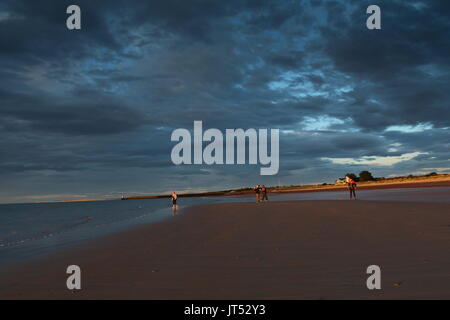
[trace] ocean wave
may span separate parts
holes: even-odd
[[[80,226],[88,223],[94,219],[90,216],[86,216],[72,222],[68,224],[57,227],[51,230],[45,230],[33,233],[33,234],[20,237],[7,237],[0,240],[0,248],[10,247],[20,245],[32,241],[40,240],[53,237],[53,236],[61,234],[74,229]]]

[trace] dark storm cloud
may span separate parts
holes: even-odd
[[[408,72],[415,73],[415,67],[431,63],[444,63],[448,65],[450,44],[447,40],[450,36],[450,32],[448,19],[442,19],[442,9],[449,6],[441,1],[430,1],[425,3],[425,8],[420,10],[413,6],[413,2],[397,1],[379,1],[378,5],[382,7],[383,17],[383,28],[378,32],[368,32],[359,26],[365,24],[366,16],[360,14],[369,5],[369,1],[359,1],[357,6],[352,7],[352,12],[345,21],[346,15],[332,14],[329,10],[333,17],[337,17],[338,21],[334,23],[334,27],[325,26],[321,29],[323,37],[319,40],[324,47],[327,54],[339,70],[360,76],[382,80],[391,79]]]
[[[380,130],[390,125],[402,123],[408,124],[428,121],[439,127],[448,126],[449,98],[448,91],[444,89],[450,81],[448,71],[449,67],[450,25],[449,20],[444,18],[444,12],[448,12],[448,2],[440,1],[423,2],[421,9],[414,5],[422,2],[382,1],[378,3],[382,8],[383,29],[378,32],[368,32],[359,26],[365,23],[365,17],[359,13],[370,3],[362,1],[353,7],[349,16],[333,14],[333,27],[325,26],[321,28],[322,37],[317,40],[319,46],[323,47],[324,53],[331,59],[334,66],[340,71],[350,75],[357,81],[364,80],[366,85],[355,85],[355,91],[349,95],[354,99],[351,105],[358,106],[359,112],[355,110],[352,116],[362,129]],[[374,103],[375,98],[378,102]]]
[[[94,5],[93,1],[78,1],[79,5],[83,5],[83,23],[85,28],[77,33],[72,33],[66,28],[65,21],[67,17],[65,13],[67,7],[73,3],[69,1],[18,1],[12,0],[4,2],[4,13],[9,18],[0,20],[0,55],[4,61],[15,61],[18,67],[22,67],[26,64],[38,63],[41,59],[46,61],[59,60],[58,63],[71,59],[80,59],[92,55],[92,48],[103,48],[116,52],[120,51],[120,45],[109,26],[104,11],[107,7],[106,1],[96,1]],[[114,6],[114,0],[109,4]]]
[[[289,69],[295,69],[301,66],[302,64],[302,52],[289,52],[285,54],[272,54],[266,58],[269,64],[278,65],[279,65],[284,68]]]
[[[450,149],[450,131],[447,127],[442,129],[431,129],[424,132],[406,133],[395,131],[385,133],[384,135],[391,140],[400,143],[408,148],[412,148],[425,149],[429,151],[434,155],[439,154],[446,155],[447,159],[450,159],[448,152]]]
[[[369,1],[284,1],[255,0],[211,1],[202,0],[134,1],[117,0],[77,1],[82,10],[82,31],[68,31],[65,25],[66,8],[72,1],[43,1],[7,0],[0,3],[0,135],[0,173],[11,180],[20,193],[33,192],[31,186],[37,181],[51,194],[60,189],[72,193],[81,187],[87,192],[106,193],[113,184],[117,189],[166,191],[174,189],[218,189],[253,184],[253,180],[264,179],[265,184],[315,182],[334,180],[353,168],[324,159],[400,156],[420,152],[416,158],[389,166],[370,168],[376,175],[402,174],[432,168],[445,168],[450,155],[448,130],[450,126],[449,101],[450,4],[446,1],[377,1],[382,10],[382,31],[369,31],[365,26]],[[180,127],[191,129],[194,120],[203,120],[205,128],[280,128],[280,174],[275,177],[260,177],[256,167],[242,166],[172,166],[170,160],[170,135],[173,129]],[[392,126],[411,128],[413,132],[392,130]]]
[[[2,117],[20,120],[24,126],[28,126],[30,130],[36,130],[48,132],[54,132],[79,135],[95,135],[119,133],[133,130],[149,122],[146,115],[134,109],[122,107],[118,107],[110,104],[69,104],[65,105],[52,103],[50,98],[47,100],[27,95],[13,94],[0,91],[0,96],[2,100]]]

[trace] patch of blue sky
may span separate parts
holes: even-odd
[[[389,145],[388,152],[392,153],[397,152],[399,151],[399,147],[403,146],[402,145],[401,143],[393,143]]]
[[[327,115],[321,115],[319,116],[305,116],[301,122],[300,122],[295,126],[279,130],[283,134],[311,134],[323,131],[348,132],[357,132],[360,130],[358,128],[352,125],[353,121],[351,118],[341,119]]]
[[[330,162],[334,164],[343,165],[362,165],[385,166],[391,166],[401,162],[409,161],[421,155],[430,154],[427,152],[411,152],[407,153],[397,156],[366,156],[358,158],[333,158],[325,157],[321,158],[321,160]]]
[[[353,91],[354,89],[354,87],[350,85],[346,85],[346,86],[340,88],[336,88],[335,90],[336,94],[340,95],[343,94],[349,93]]]
[[[412,125],[396,125],[390,126],[385,129],[385,132],[394,131],[405,133],[415,133],[422,132],[433,129],[433,125],[429,123],[418,123],[420,124]]]
[[[327,96],[330,94],[326,91],[318,89],[313,83],[305,77],[310,73],[289,71],[280,75],[279,79],[268,83],[268,87],[272,90],[277,91],[282,91],[287,90],[289,94],[295,97],[302,98],[308,97]]]
[[[354,126],[349,125],[353,123],[353,121],[351,118],[341,119],[334,117],[326,115],[321,115],[316,117],[307,116],[303,118],[303,120],[300,124],[303,130],[308,131],[320,131],[331,130],[345,132],[349,132],[355,129]]]

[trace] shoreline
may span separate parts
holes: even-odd
[[[416,299],[448,298],[450,294],[450,257],[444,253],[450,251],[449,203],[421,203],[378,201],[353,201],[324,200],[320,201],[295,201],[262,203],[230,203],[187,207],[173,219],[141,226],[84,243],[65,251],[53,254],[0,273],[0,299],[6,299],[260,299]],[[379,263],[383,272],[383,291],[369,291],[365,286],[365,267]],[[65,288],[65,268],[72,264],[79,264],[82,270],[82,290],[73,292]]]
[[[358,184],[357,187],[359,189],[369,189],[373,190],[390,189],[416,188],[423,188],[446,187],[450,187],[450,179],[446,180],[434,181],[426,181],[428,180],[409,182],[407,181],[403,182],[381,183],[374,183]],[[315,192],[322,192],[345,191],[348,189],[347,186],[324,186],[322,187],[305,189],[283,190],[279,192],[275,190],[271,191],[273,193],[292,193]]]
[[[437,177],[439,178],[413,179],[416,181],[390,182],[370,182],[358,183],[358,189],[380,190],[381,189],[422,188],[445,187],[450,187],[450,177]],[[347,190],[347,186],[333,185],[309,185],[311,186],[283,187],[269,187],[269,193],[275,193],[279,194],[288,193],[328,192],[341,191]],[[152,195],[150,196],[136,196],[121,198],[93,199],[44,201],[34,202],[39,204],[56,203],[89,202],[105,201],[134,200],[170,198],[170,195]],[[183,198],[187,197],[191,198],[198,197],[219,197],[242,196],[253,196],[254,192],[251,190],[242,191],[228,190],[223,191],[216,191],[200,193],[184,194],[179,194],[178,197]]]

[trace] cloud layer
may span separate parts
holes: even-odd
[[[0,173],[2,182],[0,201],[5,202],[54,197],[112,196],[121,193],[156,193],[171,190],[205,190],[247,186],[255,183],[276,184],[300,184],[331,181],[350,171],[370,170],[377,176],[443,170],[449,167],[450,84],[450,3],[446,1],[377,1],[382,10],[382,31],[369,31],[365,26],[369,1],[273,1],[269,0],[193,1],[126,1],[122,0],[76,1],[82,11],[82,31],[68,31],[65,25],[67,1],[46,1],[5,0],[0,5],[0,134]],[[173,166],[170,161],[170,134],[176,127],[191,128],[194,120],[201,120],[207,128],[280,128],[280,173],[274,177],[259,177],[259,166]]]

